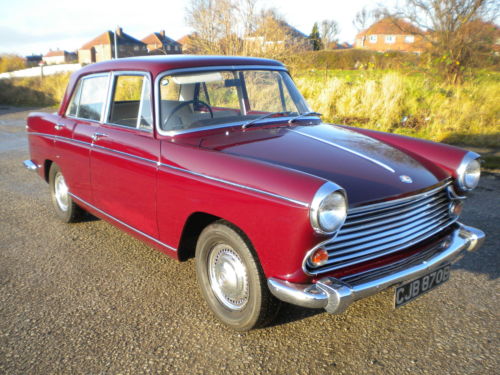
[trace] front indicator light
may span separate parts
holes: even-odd
[[[312,266],[317,267],[319,267],[327,263],[328,259],[328,253],[325,249],[321,248],[317,250],[310,256],[310,261]]]
[[[452,201],[449,206],[449,215],[454,218],[459,217],[461,213],[462,212],[463,206],[462,202],[458,201]]]

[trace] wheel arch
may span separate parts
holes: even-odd
[[[49,177],[50,169],[53,163],[53,161],[49,159],[47,159],[44,161],[43,168],[43,176],[46,182],[48,183],[49,181]]]
[[[197,241],[199,236],[205,227],[216,221],[221,220],[221,218],[217,216],[203,212],[193,212],[187,219],[184,225],[181,236],[178,249],[178,259],[181,261],[185,261],[195,256],[195,250]]]
[[[178,259],[181,261],[185,261],[194,257],[197,241],[202,231],[209,225],[216,222],[224,223],[237,232],[249,246],[254,255],[259,259],[251,240],[248,236],[242,229],[232,222],[221,217],[204,212],[194,212],[189,216],[184,225],[178,249]]]

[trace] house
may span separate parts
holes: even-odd
[[[182,45],[178,42],[170,38],[166,35],[164,30],[159,32],[154,32],[141,40],[147,45],[147,49],[149,54],[182,54]]]
[[[177,43],[181,45],[181,50],[182,48],[183,53],[191,53],[193,48],[193,40],[196,36],[198,34],[194,33],[192,34],[188,34],[177,40]]]
[[[298,50],[311,50],[312,46],[307,35],[303,33],[283,20],[268,16],[262,22],[255,32],[244,38],[249,45],[255,49],[259,49],[263,51],[289,50],[293,49]]]
[[[355,43],[355,48],[372,50],[380,52],[391,51],[398,51],[420,53],[425,50],[426,44],[423,37],[424,33],[421,29],[403,20],[387,17],[373,24],[368,28],[362,31],[356,36]]]
[[[331,42],[327,47],[332,50],[338,50],[349,49],[353,48],[353,46],[347,42],[340,43],[338,42]]]
[[[87,64],[107,60],[114,58],[138,56],[148,55],[148,50],[146,44],[123,32],[122,28],[118,27],[114,33],[111,31],[106,31],[82,46],[78,51],[78,62],[81,64]],[[115,53],[115,43],[119,50]]]
[[[42,61],[43,57],[42,55],[37,55],[33,54],[29,56],[25,56],[25,61],[26,67],[34,67],[39,65]]]
[[[70,52],[62,50],[50,50],[48,53],[43,56],[43,61],[46,65],[63,64],[71,63],[77,60],[77,54],[73,52]]]

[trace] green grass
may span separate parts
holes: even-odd
[[[41,77],[5,79],[0,80],[0,104],[18,106],[53,106],[58,105],[61,101],[65,91],[70,75],[69,73],[47,76],[42,79]]]
[[[404,73],[397,71],[381,70],[369,71],[320,71],[304,70],[295,73],[296,83],[313,110],[323,113],[323,119],[327,122],[346,124],[402,134],[443,142],[492,147],[500,147],[500,72],[480,71],[475,78],[470,78],[462,86],[452,86],[441,83],[421,73]]]

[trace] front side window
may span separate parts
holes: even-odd
[[[160,129],[166,131],[181,130],[212,127],[224,124],[238,124],[254,120],[264,115],[278,112],[282,115],[294,116],[309,111],[308,107],[287,73],[282,71],[264,70],[220,70],[222,71],[199,72],[161,77],[159,82],[160,104]]]
[[[108,83],[108,75],[101,76],[89,77],[82,78],[78,84],[69,106],[68,109],[67,115],[83,119],[87,119],[96,121],[100,121],[106,98]]]
[[[370,35],[369,38],[370,43],[376,43],[377,41],[377,35]]]
[[[141,128],[145,129],[152,127],[151,97],[151,91],[149,81],[145,75],[119,75],[114,78],[113,93],[107,122],[114,124],[135,128]]]

